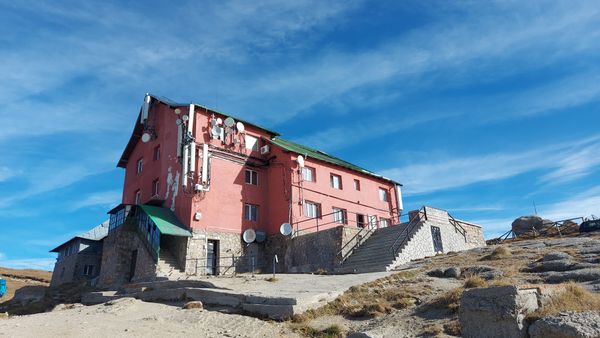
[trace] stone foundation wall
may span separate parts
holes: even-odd
[[[240,234],[224,232],[219,232],[193,229],[193,237],[188,238],[185,259],[185,273],[191,275],[202,275],[206,274],[207,257],[207,246],[209,240],[218,240],[218,251],[217,255],[218,263],[218,274],[232,274],[238,272],[250,271],[252,264],[251,258],[255,257],[255,264],[259,259],[260,253],[258,247],[262,244],[254,243],[248,246],[244,243]]]
[[[162,235],[160,244],[161,250],[167,250],[176,258],[178,262],[179,268],[183,269],[186,264],[186,260],[188,241],[187,237],[172,236],[166,235]]]
[[[99,277],[98,286],[102,288],[111,288],[118,287],[131,281],[153,280],[156,276],[156,265],[151,255],[141,241],[138,234],[134,231],[126,229],[126,225],[122,225],[119,229],[110,233],[104,240],[104,246],[102,258],[102,266]],[[132,252],[137,249],[137,258],[133,276],[131,276]]]

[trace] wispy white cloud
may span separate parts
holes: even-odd
[[[120,202],[123,193],[119,190],[111,190],[109,191],[104,191],[92,193],[77,201],[72,204],[70,210],[75,211],[83,208],[92,207],[98,207],[109,208],[114,206]]]
[[[5,181],[17,175],[17,173],[9,168],[5,166],[1,166],[0,169],[0,182]]]
[[[532,150],[524,150],[501,153],[487,154],[477,157],[454,157],[436,160],[380,171],[384,175],[404,183],[407,194],[419,194],[461,187],[476,183],[505,179],[536,170],[553,170],[548,174],[542,176],[541,181],[546,182],[550,179],[559,177],[561,182],[571,181],[589,174],[591,170],[600,165],[600,161],[594,159],[584,164],[574,164],[566,159],[581,159],[591,156],[600,157],[600,138],[596,137],[567,143],[548,146]]]
[[[567,219],[577,217],[588,217],[592,215],[600,216],[600,186],[595,187],[569,197],[563,200],[549,204],[541,205],[538,208],[540,215],[545,218],[557,221],[558,220]]]

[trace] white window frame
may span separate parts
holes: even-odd
[[[311,182],[316,182],[316,169],[312,167],[308,167],[306,166],[302,168],[302,177],[304,181]]]
[[[332,209],[332,214],[334,223],[343,224],[347,224],[347,211],[348,210],[340,208],[334,207]]]
[[[160,160],[160,145],[159,145],[155,147],[154,146],[153,155],[153,160],[156,161]]]
[[[304,201],[304,213],[305,217],[310,218],[320,218],[321,216],[320,210],[321,208],[319,203],[308,201]]]
[[[389,202],[389,196],[387,189],[379,187],[379,197],[380,201],[387,202]]]
[[[248,221],[252,221],[257,222],[258,220],[258,212],[259,206],[254,204],[246,203],[245,202],[244,209],[244,219]]]
[[[141,204],[141,190],[137,190],[135,193],[135,204],[137,205]]]
[[[382,228],[388,227],[390,224],[390,223],[389,219],[385,218],[380,218],[379,221],[379,227]]]
[[[245,169],[245,182],[246,184],[258,186],[258,172],[254,170],[249,169]],[[249,181],[248,179],[249,177]]]
[[[139,158],[141,159],[138,159],[137,164],[137,174],[138,174],[142,173],[143,169],[143,167],[144,163],[143,158]]]
[[[83,275],[86,276],[91,276],[93,274],[94,266],[95,265],[84,265],[83,271]]]
[[[377,229],[378,222],[377,221],[377,216],[375,215],[368,215],[367,218],[367,226],[372,230]]]
[[[330,174],[330,183],[331,187],[335,189],[342,190],[342,179],[340,175],[335,174],[331,173],[333,174]]]
[[[360,181],[361,180],[355,179],[354,180],[354,188],[356,191],[360,191],[361,190]]]
[[[160,191],[160,183],[159,179],[155,179],[153,182],[152,190],[153,194],[153,196],[155,196],[159,195]]]
[[[245,134],[245,145],[246,149],[253,151],[259,151],[259,139],[253,136]]]

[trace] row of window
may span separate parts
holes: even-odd
[[[153,151],[153,161],[157,161],[160,160],[161,153],[160,150],[160,145],[159,145],[155,147]],[[137,171],[136,169],[137,174],[141,174],[143,170],[144,165],[144,161],[143,157],[139,159],[138,158],[137,165]]]
[[[154,179],[152,183],[152,196],[158,196],[160,192],[160,182],[158,179]],[[136,204],[141,204],[141,190],[139,189],[135,191],[134,199],[135,203]]]
[[[302,176],[304,181],[311,182],[316,182],[316,169],[311,167],[306,166],[302,168]],[[330,186],[335,189],[342,190],[343,188],[342,181],[342,177],[339,175],[331,173],[330,176]],[[388,190],[380,187],[379,190],[379,197],[381,201],[388,202],[389,198]],[[357,192],[361,190],[361,185],[360,180],[354,178],[353,182],[354,188]]]
[[[322,218],[321,205],[322,204],[314,202],[308,201],[304,201],[304,216],[308,218]],[[366,220],[370,228],[377,228],[378,221],[376,215],[368,215],[368,220],[363,214],[356,214],[356,223],[358,227],[364,227],[367,225]],[[334,223],[345,224],[349,224],[348,214],[348,210],[336,207],[332,207],[332,215]],[[390,220],[385,218],[379,218],[379,227],[386,227],[390,225]]]

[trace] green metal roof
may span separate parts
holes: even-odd
[[[308,159],[312,158],[336,165],[368,175],[398,184],[399,183],[353,164],[321,151],[277,137],[270,140],[272,143],[288,151],[302,155]]]
[[[155,206],[147,205],[140,205],[139,207],[147,214],[156,225],[161,233],[161,234],[168,235],[176,236],[191,237],[192,235],[190,231],[185,229],[185,226],[179,221],[174,213],[169,209]]]

